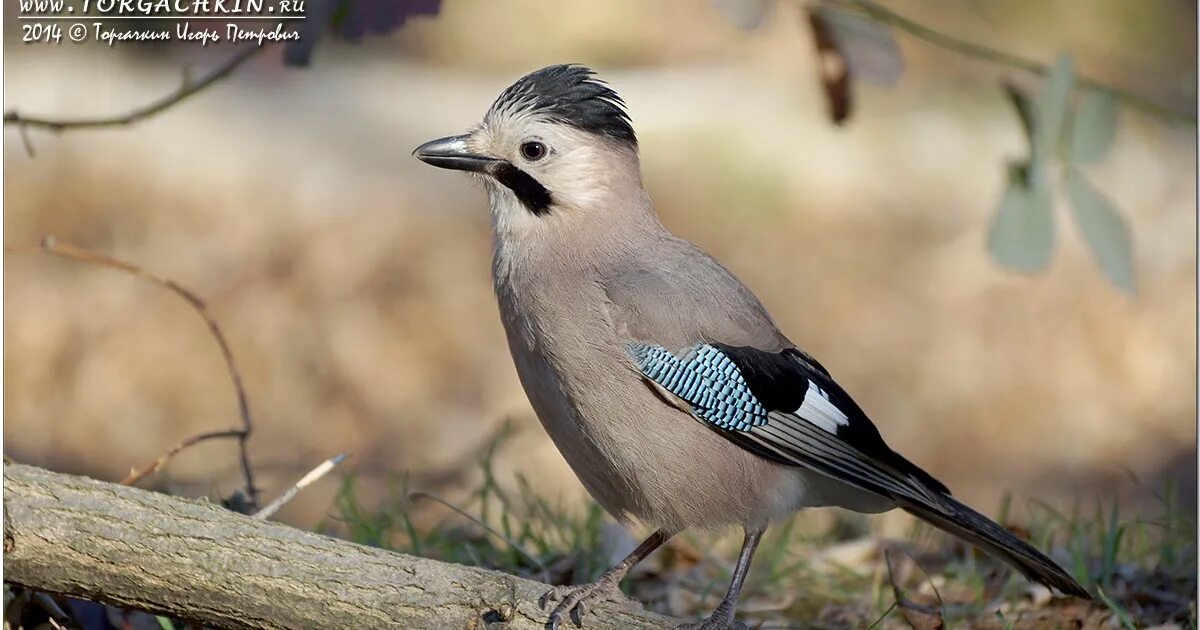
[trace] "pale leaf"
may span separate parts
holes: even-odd
[[[1071,169],[1067,174],[1066,187],[1073,211],[1084,237],[1105,276],[1118,287],[1131,294],[1135,292],[1135,277],[1133,268],[1132,239],[1128,225],[1110,201],[1087,181],[1080,172]]]

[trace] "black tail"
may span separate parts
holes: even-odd
[[[902,499],[898,502],[902,508],[916,516],[993,554],[1015,568],[1029,579],[1073,596],[1088,600],[1092,599],[1091,595],[1071,576],[1054,562],[1031,545],[1018,538],[1001,526],[947,495],[942,496],[945,506],[949,509],[949,513],[915,502]]]

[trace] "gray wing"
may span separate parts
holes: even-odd
[[[793,346],[780,332],[765,309],[754,295],[716,260],[690,243],[673,237],[662,242],[651,257],[629,261],[627,265],[611,271],[604,280],[614,320],[625,338],[632,341],[643,341],[678,350],[700,342],[709,341],[779,350]]]
[[[885,497],[909,499],[938,506],[947,487],[889,448],[867,416],[819,363],[784,337],[755,296],[719,263],[689,244],[673,243],[654,260],[613,274],[604,280],[612,315],[635,367],[649,383],[683,409],[738,446],[778,463],[811,469]]]

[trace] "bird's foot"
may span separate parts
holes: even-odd
[[[591,605],[610,600],[629,602],[628,598],[619,590],[619,579],[613,579],[608,574],[593,583],[575,586],[556,586],[547,591],[538,602],[542,609],[557,601],[558,603],[550,614],[546,627],[551,630],[558,630],[564,618],[570,618],[577,626],[582,627],[583,619]]]
[[[743,624],[734,620],[734,604],[724,600],[713,612],[709,617],[699,621],[685,623],[677,626],[675,630],[739,630],[748,628]]]

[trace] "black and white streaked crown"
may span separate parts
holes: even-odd
[[[577,64],[562,64],[546,67],[526,75],[502,92],[488,112],[488,117],[504,113],[524,112],[544,116],[550,120],[573,126],[581,130],[619,141],[633,148],[637,146],[636,136],[623,101],[617,93],[601,80],[594,78],[595,73],[590,68]]]

